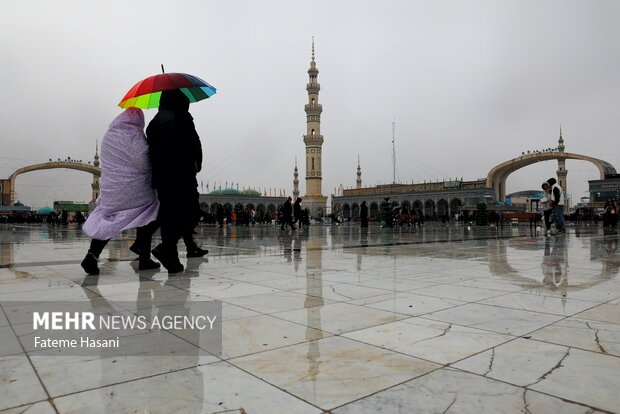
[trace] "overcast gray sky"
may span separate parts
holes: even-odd
[[[291,188],[294,157],[303,160],[307,72],[310,60],[311,36],[315,36],[323,112],[321,129],[324,136],[323,194],[331,194],[338,185],[354,186],[358,154],[361,159],[364,185],[392,181],[391,146],[392,120],[396,118],[397,173],[399,181],[441,180],[448,177],[481,178],[495,165],[529,150],[556,146],[561,123],[567,150],[605,159],[620,168],[618,100],[620,96],[620,2],[591,0],[439,1],[276,1],[129,1],[111,0],[94,2],[29,0],[5,2],[0,19],[0,74],[3,84],[0,106],[0,174],[5,178],[19,167],[53,158],[92,159],[96,140],[102,137],[112,119],[122,111],[115,105],[135,82],[159,72],[161,62],[169,72],[187,72],[203,78],[218,88],[218,95],[190,107],[203,143],[204,165],[199,182],[239,182],[240,186]],[[16,180],[18,197],[36,208],[59,199],[89,200],[91,176],[63,169],[25,174]],[[546,162],[518,171],[508,179],[508,192],[534,188],[556,172],[557,162]],[[588,179],[598,178],[596,167],[582,161],[567,161],[569,189],[574,199],[585,195]],[[300,166],[301,192],[305,194],[303,161]],[[157,110],[146,111],[147,123]]]

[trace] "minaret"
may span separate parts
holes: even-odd
[[[567,176],[566,163],[565,159],[558,159],[558,169],[557,171],[558,183],[563,190],[564,194],[565,202],[565,209],[569,208],[567,197]],[[563,153],[565,149],[563,136],[562,135],[561,124],[560,127],[560,134],[558,142],[558,152]]]
[[[304,203],[310,210],[311,217],[320,217],[324,215],[326,211],[326,207],[327,197],[322,195],[322,145],[324,141],[320,131],[320,116],[322,111],[322,107],[318,102],[320,85],[317,81],[317,76],[319,72],[316,66],[314,48],[314,36],[312,42],[312,53],[309,71],[309,82],[306,87],[308,94],[308,102],[305,106],[305,110],[307,117],[307,131],[303,138],[306,148],[306,194],[304,197]]]
[[[99,167],[100,163],[99,161],[98,148],[98,140],[96,140],[96,151],[94,157],[94,161],[93,165],[96,167]]]
[[[295,157],[294,177],[293,183],[294,187],[293,188],[293,196],[294,202],[299,196],[299,185],[298,172],[297,161],[297,157]]]
[[[94,175],[93,176],[93,181],[91,185],[92,189],[92,201],[95,201],[98,197],[100,193],[100,188],[99,184],[100,176]],[[93,166],[99,168],[100,164],[98,150],[98,141],[96,141],[96,153],[95,151]]]
[[[360,160],[358,155],[357,177],[356,182],[356,189],[361,189],[362,187],[362,180],[361,175],[362,175],[361,171]]]

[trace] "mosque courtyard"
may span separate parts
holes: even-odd
[[[86,276],[80,265],[90,241],[78,227],[0,224],[0,413],[286,413],[584,413],[620,412],[620,291],[618,233],[593,224],[569,227],[566,235],[544,237],[527,226],[484,227],[430,224],[421,228],[383,229],[374,225],[364,232],[356,225],[316,226],[291,232],[269,226],[216,228],[209,226],[197,228],[196,241],[211,252],[204,258],[185,258],[183,243],[179,244],[185,272],[171,275],[164,271],[139,272],[129,247],[136,235],[129,232],[111,241],[100,259],[100,276]],[[120,339],[127,346],[118,353],[103,351],[81,355],[32,348],[32,338],[38,334],[26,310],[36,302],[68,306],[80,304],[98,314],[136,314],[147,308],[154,316],[171,302],[188,305],[216,300],[221,302],[221,351],[207,352],[200,337],[173,330],[135,330]]]

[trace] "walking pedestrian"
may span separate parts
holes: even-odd
[[[216,219],[219,228],[223,228],[224,222],[224,216],[225,216],[223,207],[224,206],[220,203],[217,204],[216,213]]]
[[[159,225],[156,221],[159,208],[159,202],[155,191],[151,185],[151,167],[148,155],[148,148],[144,131],[144,114],[139,108],[129,108],[113,120],[101,143],[101,161],[102,173],[100,183],[100,194],[96,201],[96,207],[83,225],[83,231],[92,238],[89,250],[80,266],[90,275],[100,274],[97,264],[99,256],[110,239],[126,229],[137,228],[137,237],[136,242],[141,248],[139,259],[139,269],[143,270],[159,268],[159,264],[150,259],[150,248],[152,235]]]
[[[368,207],[366,201],[362,201],[360,211],[360,215],[361,227],[368,227]]]
[[[302,198],[298,197],[295,202],[293,208],[293,214],[294,216],[293,225],[297,223],[298,223],[298,227],[301,228],[302,224],[301,218],[302,214],[302,209],[301,205],[302,201]]]
[[[564,206],[564,197],[563,190],[558,184],[556,179],[552,177],[547,181],[550,187],[551,201],[551,206],[553,209],[553,219],[558,233],[565,233]]]
[[[615,227],[618,221],[617,214],[617,207],[614,199],[609,198],[607,202],[606,202],[604,206],[603,217],[603,224],[606,228],[608,226]]]
[[[256,212],[254,208],[251,208],[250,211],[250,223],[253,227],[256,223],[255,217],[256,213]]]
[[[169,90],[161,92],[159,110],[148,126],[146,132],[153,172],[153,185],[156,189],[160,203],[159,218],[161,225],[162,243],[153,249],[153,254],[171,274],[183,271],[184,267],[179,261],[177,245],[180,238],[192,232],[198,221],[198,186],[196,176],[202,156],[195,152],[201,152],[199,145],[199,138],[194,125],[193,119],[189,113],[189,99],[179,90]]]
[[[551,204],[551,200],[550,187],[548,182],[545,182],[542,184],[543,196],[540,201],[542,206],[543,212],[543,218],[545,226],[545,235],[551,235],[551,221],[552,217],[553,209],[550,204]]]
[[[292,198],[289,196],[284,204],[282,208],[282,216],[280,221],[281,225],[281,229],[284,230],[287,224],[288,225],[290,226],[292,230],[295,230],[292,219]]]

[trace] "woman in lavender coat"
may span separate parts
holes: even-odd
[[[81,265],[88,274],[99,274],[97,263],[99,256],[109,240],[126,229],[137,228],[137,240],[132,250],[139,252],[139,270],[159,268],[159,264],[150,259],[150,248],[152,235],[158,226],[157,218],[159,207],[159,203],[156,191],[151,186],[151,167],[148,155],[148,148],[144,131],[145,120],[142,110],[135,108],[129,108],[113,120],[101,143],[101,160],[102,174],[100,182],[100,194],[96,201],[96,206],[83,227],[83,231],[92,238],[90,248]]]

